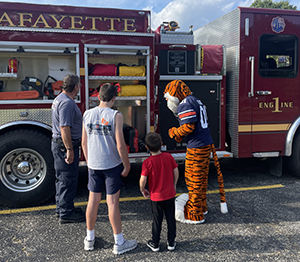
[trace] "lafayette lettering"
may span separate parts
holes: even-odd
[[[17,27],[45,28],[62,29],[85,30],[113,31],[132,32],[136,32],[137,29],[135,25],[136,20],[132,18],[122,18],[102,17],[80,16],[65,15],[45,14],[20,13],[10,14],[6,12],[3,12],[0,17],[0,26]]]

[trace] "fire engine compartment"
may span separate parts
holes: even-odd
[[[88,76],[85,80],[85,92],[87,108],[93,108],[99,104],[97,93],[101,84],[108,82],[120,85],[120,91],[114,105],[123,115],[125,125],[135,129],[138,135],[137,139],[143,141],[146,135],[150,130],[150,54],[150,48],[146,46],[93,45],[85,45],[85,71]],[[137,148],[137,142],[134,151],[131,147],[128,152],[135,153],[144,149]],[[103,70],[95,73],[95,66],[100,64]],[[127,138],[125,135],[125,139],[131,140],[135,138]]]
[[[60,87],[52,97],[49,93],[48,88],[52,89],[52,84],[62,80],[65,75],[70,73],[79,74],[78,45],[76,44],[48,43],[14,42],[0,42],[0,99],[2,104],[23,103],[21,104],[32,103],[52,103],[53,98],[60,93]],[[80,95],[75,99],[80,102]],[[35,95],[34,92],[39,94]]]
[[[50,43],[36,43],[0,42],[0,80],[2,84],[0,94],[0,104],[51,104],[53,100],[61,91],[59,85],[66,74],[73,73],[79,75],[84,75],[84,85],[75,100],[78,103],[85,103],[86,110],[94,107],[99,104],[98,93],[101,84],[108,82],[120,85],[121,90],[115,102],[115,108],[119,110],[124,116],[124,132],[128,137],[124,137],[128,144],[130,144],[129,152],[133,153],[146,150],[141,143],[142,147],[138,148],[138,140],[143,140],[147,132],[150,132],[150,97],[149,93],[150,79],[150,46],[144,46],[98,45],[84,45],[84,67],[79,68],[79,45],[75,44]],[[37,120],[44,122],[47,118],[47,124],[51,125],[51,120],[49,116],[38,120],[32,109],[26,109],[26,120]],[[54,83],[58,83],[59,92],[53,94],[55,90],[53,90],[51,97],[49,88],[53,89]],[[19,117],[15,118],[16,114],[12,117],[8,115],[9,120],[22,120],[21,113]],[[107,70],[108,66],[116,68],[114,72]],[[4,118],[1,122],[6,123],[8,119]],[[11,60],[14,60],[15,64],[10,65]],[[46,110],[45,114],[49,115],[51,112]],[[100,64],[100,70],[95,70]],[[130,135],[134,131],[134,136]],[[7,110],[11,112],[15,110]]]

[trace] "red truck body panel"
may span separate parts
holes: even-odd
[[[288,131],[299,116],[300,87],[299,57],[300,11],[289,10],[246,8],[240,7],[195,31],[196,44],[224,44],[226,51],[227,99],[227,110],[226,119],[228,126],[229,141],[234,157],[250,157],[262,153],[280,155],[285,155]]]

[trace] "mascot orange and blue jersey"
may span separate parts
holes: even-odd
[[[204,216],[208,212],[207,205],[207,199],[206,195],[209,169],[210,157],[212,152],[218,176],[218,180],[221,202],[221,213],[228,213],[224,188],[223,177],[218,160],[213,141],[211,137],[208,125],[208,119],[205,105],[199,99],[194,96],[187,85],[180,80],[174,80],[167,85],[164,92],[164,96],[167,101],[167,107],[178,117],[180,128],[172,127],[168,131],[169,136],[178,142],[182,141],[183,137],[187,137],[187,146],[185,164],[185,178],[188,194],[183,194],[176,198],[175,205],[176,209],[175,214],[176,220],[184,223],[195,224],[203,223],[205,221]]]

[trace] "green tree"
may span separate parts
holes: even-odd
[[[285,9],[296,10],[297,8],[297,6],[294,6],[290,4],[288,0],[284,1],[283,0],[279,2],[274,2],[271,0],[255,0],[251,5],[250,7],[259,8],[270,8],[281,9]]]

